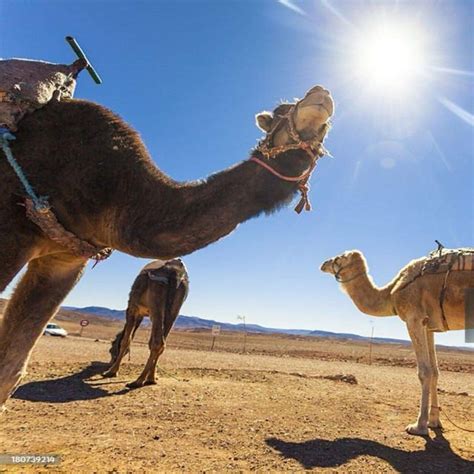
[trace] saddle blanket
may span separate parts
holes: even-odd
[[[458,249],[444,249],[433,251],[428,256],[410,262],[401,272],[393,291],[399,291],[411,284],[418,278],[425,275],[444,274],[444,282],[439,295],[439,303],[440,311],[431,314],[428,323],[428,328],[432,331],[445,331],[449,329],[444,315],[443,304],[446,285],[449,285],[449,273],[456,271],[469,271],[474,272],[474,248],[460,248]]]
[[[140,273],[146,273],[151,270],[156,270],[163,267],[167,262],[162,260],[161,260],[158,259],[151,262],[146,265],[141,269]]]
[[[474,271],[474,248],[461,248],[457,249],[444,249],[431,252],[428,256],[420,258],[409,263],[401,272],[398,280],[393,291],[398,291],[409,285],[415,280],[423,275],[452,272],[453,271]]]
[[[170,280],[170,272],[176,272],[177,278],[176,282],[177,288],[181,283],[182,281],[187,280],[187,275],[186,268],[181,259],[176,259],[169,261],[163,261],[158,259],[151,262],[143,267],[139,274],[147,274],[151,280],[166,284],[169,284]]]

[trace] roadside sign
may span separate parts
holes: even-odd
[[[81,327],[80,331],[79,336],[82,336],[83,334],[84,328],[89,325],[89,320],[85,319],[84,319],[80,321],[80,325]]]

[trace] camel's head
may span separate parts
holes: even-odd
[[[329,122],[334,110],[334,103],[329,91],[318,85],[309,90],[303,98],[293,103],[284,103],[278,106],[272,113],[265,111],[256,115],[257,126],[268,134],[262,142],[269,151],[294,144],[298,141],[308,142],[317,151],[322,143],[329,129]]]
[[[361,270],[366,268],[365,259],[360,251],[356,250],[351,250],[343,253],[327,260],[321,265],[320,270],[338,277],[343,270],[351,268]]]

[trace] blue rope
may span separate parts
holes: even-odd
[[[0,127],[0,145],[8,161],[23,185],[26,192],[33,202],[35,209],[41,212],[50,209],[47,196],[42,196],[38,197],[25,175],[21,167],[15,159],[12,153],[9,142],[17,138],[10,132],[8,128]]]

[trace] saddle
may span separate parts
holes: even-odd
[[[172,273],[176,278],[176,288],[184,281],[187,280],[187,273],[186,268],[181,259],[178,258],[167,262],[155,261],[149,264],[142,269],[141,274],[145,273],[148,277],[151,280],[166,284],[170,283]]]
[[[13,132],[17,131],[19,123],[24,116],[42,107],[52,100],[60,100],[64,98],[72,98],[76,85],[76,79],[79,72],[88,66],[87,61],[81,58],[69,65],[57,64],[41,61],[22,59],[12,59],[0,60],[0,127],[7,128]]]
[[[107,258],[113,251],[109,248],[99,248],[67,231],[58,220],[53,212],[46,196],[38,196],[24,171],[15,158],[10,147],[10,141],[16,140],[12,132],[17,131],[19,123],[26,114],[31,113],[53,100],[59,101],[63,98],[72,98],[75,89],[77,76],[81,70],[86,69],[97,84],[101,84],[101,79],[74,38],[67,35],[66,40],[79,58],[74,63],[67,65],[24,59],[14,59],[0,60],[0,148],[25,189],[26,196],[24,202],[27,217],[39,227],[48,237],[66,248],[75,255],[94,259],[98,262]]]
[[[417,279],[425,275],[436,274],[444,274],[443,283],[439,295],[439,315],[432,315],[428,322],[428,328],[432,331],[445,331],[449,330],[448,324],[444,310],[444,300],[451,272],[458,271],[474,271],[474,248],[446,249],[440,245],[437,250],[432,251],[427,257],[419,259],[411,263],[406,270],[402,272],[394,290],[399,291],[412,283]]]
[[[474,248],[444,249],[445,248],[431,252],[424,262],[421,271],[421,275],[437,273],[443,273],[453,271],[474,271]]]

